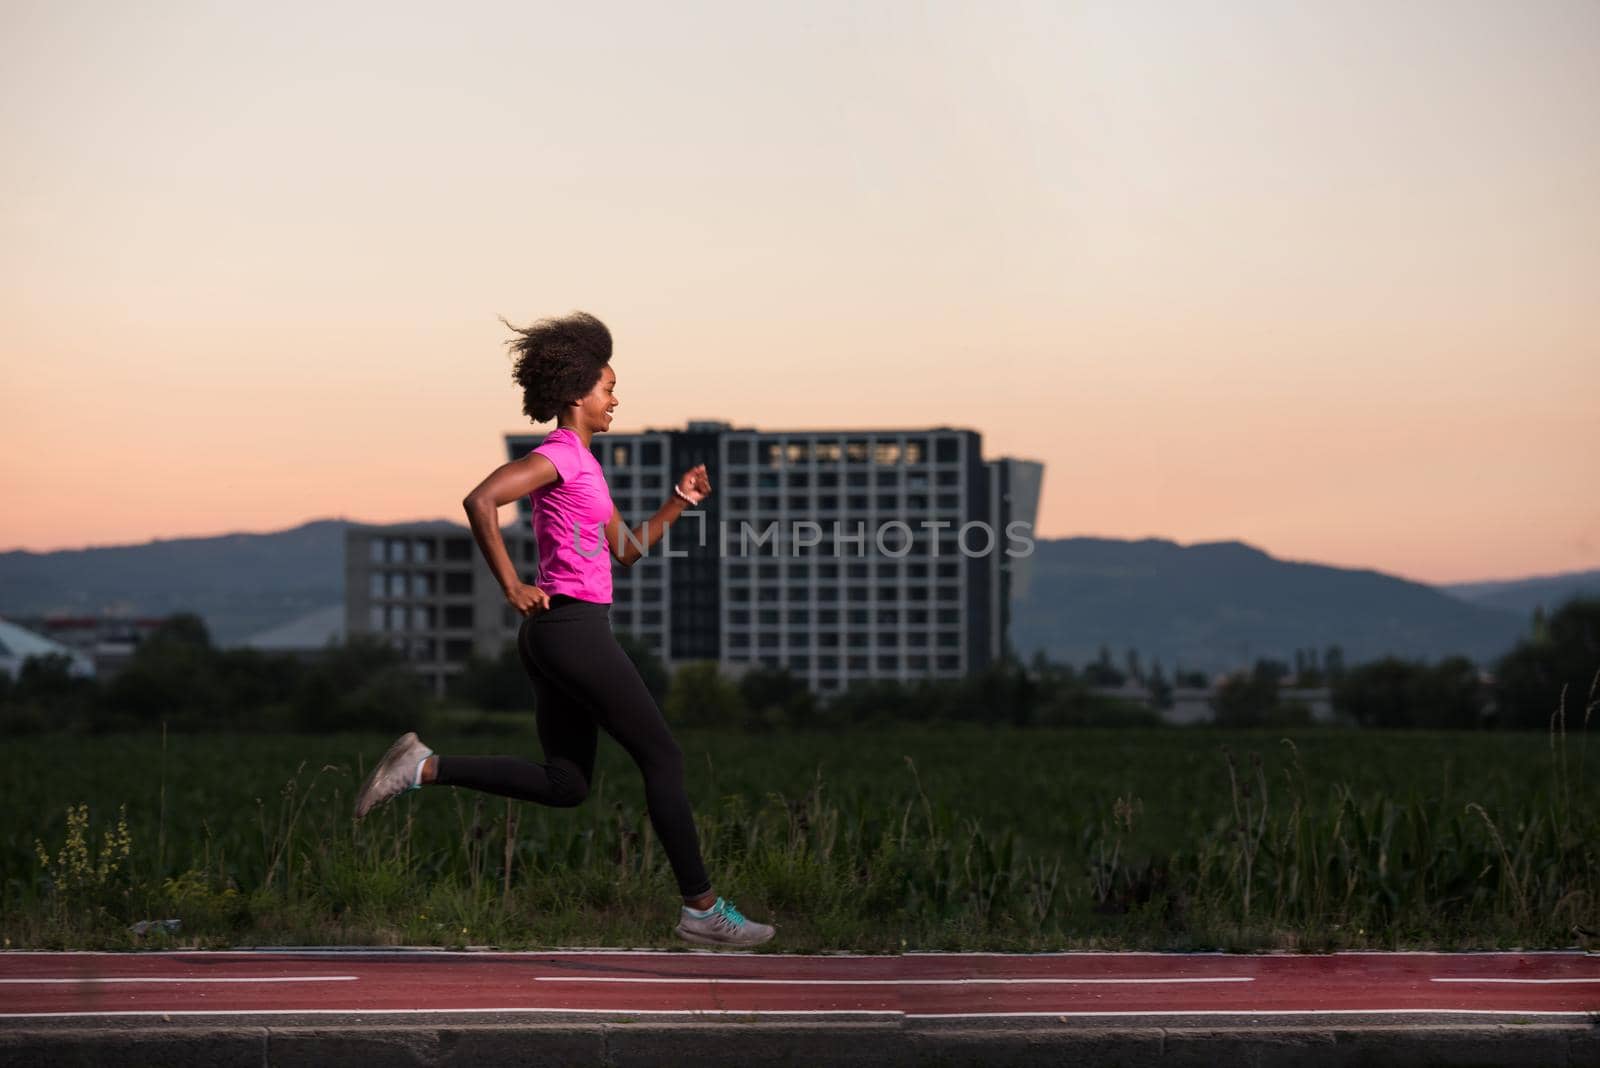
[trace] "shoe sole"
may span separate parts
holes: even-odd
[[[775,935],[776,931],[759,940],[744,942],[731,942],[713,939],[687,930],[681,927],[675,928],[675,933],[684,940],[692,943],[722,948],[746,948],[764,944],[772,939]]]
[[[355,819],[362,819],[377,807],[377,803],[368,805],[363,812],[363,803],[380,779],[399,755],[415,743],[421,743],[415,732],[407,732],[392,744],[370,774],[358,795],[355,807]]]

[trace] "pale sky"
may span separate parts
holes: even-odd
[[[613,328],[621,430],[714,418],[759,428],[965,425],[983,433],[987,451],[1046,463],[1040,535],[1247,541],[1277,555],[1443,583],[1600,567],[1600,2],[1531,1],[942,4],[64,4],[0,4],[0,456],[0,548],[51,549],[286,527],[311,518],[461,518],[459,499],[503,458],[503,433],[526,430],[499,324],[588,309]]]

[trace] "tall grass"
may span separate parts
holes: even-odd
[[[888,951],[904,948],[1263,948],[1561,946],[1600,924],[1600,791],[1584,776],[1588,726],[1597,703],[1594,686],[1571,739],[1564,700],[1547,737],[1520,747],[1501,736],[1299,732],[1295,737],[1197,732],[884,731],[851,738],[852,756],[830,773],[819,759],[796,781],[798,753],[828,753],[837,739],[789,735],[704,752],[706,772],[693,776],[702,846],[718,886],[750,913],[781,925],[774,949]],[[5,939],[9,946],[299,944],[669,945],[676,892],[630,766],[608,757],[584,808],[556,812],[463,791],[429,790],[407,795],[356,826],[348,816],[362,761],[306,752],[272,790],[245,809],[227,776],[199,781],[206,758],[235,778],[268,773],[270,754],[231,759],[224,739],[192,739],[186,774],[136,759],[137,775],[60,783],[21,774],[1,798],[13,824],[26,812],[35,818],[0,837]],[[22,836],[92,872],[90,814],[59,815],[82,788],[103,828],[126,803],[132,830],[115,879],[87,890],[15,846]],[[132,920],[181,919],[179,933],[130,934]],[[1386,782],[1372,778],[1389,747],[1404,751]],[[378,741],[321,741],[355,754],[379,749]],[[1020,746],[1043,746],[1055,760],[1037,763]],[[691,737],[686,750],[725,743]],[[22,807],[29,782],[41,796]]]

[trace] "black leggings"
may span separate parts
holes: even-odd
[[[439,756],[436,766],[436,783],[469,788],[551,806],[574,807],[586,798],[596,756],[597,726],[621,743],[643,774],[648,814],[686,899],[701,896],[710,888],[685,787],[683,755],[639,673],[612,634],[608,606],[557,595],[549,609],[524,620],[518,632],[518,652],[534,686],[538,732],[546,764],[508,756]]]

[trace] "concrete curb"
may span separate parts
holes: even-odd
[[[1253,1023],[1246,1018],[1193,1026],[1031,1020],[1024,1024],[905,1020],[813,1022],[690,1022],[570,1020],[558,1022],[444,1021],[389,1023],[276,1020],[268,1025],[241,1018],[155,1024],[125,1020],[8,1021],[0,1031],[0,1062],[10,1066],[238,1065],[260,1068],[383,1064],[387,1066],[589,1065],[613,1068],[682,1063],[710,1068],[845,1065],[1003,1066],[1013,1068],[1079,1063],[1130,1068],[1231,1065],[1259,1068],[1344,1068],[1412,1065],[1577,1068],[1600,1064],[1600,1017],[1557,1022],[1372,1023],[1320,1021]]]

